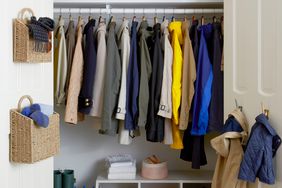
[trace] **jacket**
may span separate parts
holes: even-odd
[[[59,104],[64,104],[66,96],[65,89],[66,80],[67,72],[67,58],[66,43],[64,29],[64,20],[60,19],[54,38],[55,42],[54,41],[55,46],[54,53],[54,65],[55,79],[54,77],[55,84],[54,82],[55,90],[55,100],[56,104],[61,105]]]
[[[273,127],[270,124],[267,118],[264,114],[261,114],[256,117],[256,122],[253,126],[251,130],[251,134],[247,144],[247,146],[243,160],[240,166],[239,179],[244,180],[250,182],[255,182],[257,176],[261,182],[268,184],[275,184],[275,175],[273,163],[273,158],[281,143],[281,138],[277,134]]]
[[[85,26],[84,30],[85,40],[84,56],[83,77],[82,84],[79,96],[78,107],[78,111],[85,114],[89,114],[93,104],[93,93],[92,95],[93,90],[94,80],[96,72],[96,50],[94,36],[93,34],[96,21],[92,19],[88,21],[88,22]]]
[[[131,144],[133,138],[129,135],[130,131],[125,129],[124,125],[124,121],[126,112],[126,90],[128,66],[129,62],[130,50],[130,42],[129,25],[128,27],[129,22],[126,18],[122,23],[117,33],[118,45],[120,52],[121,60],[122,64],[122,68],[121,85],[119,93],[118,105],[116,113],[116,118],[120,120],[119,123],[119,143],[125,145]]]
[[[120,88],[121,72],[121,66],[120,57],[116,41],[116,37],[115,32],[116,22],[110,22],[109,25],[109,30],[107,42],[107,54],[106,58],[105,77],[104,95],[103,104],[102,123],[102,127],[100,131],[101,135],[102,134],[114,135],[117,134],[118,125],[118,121],[115,117],[116,108],[117,108],[118,97],[118,93]]]
[[[180,130],[184,130],[187,128],[189,119],[189,115],[192,101],[194,94],[194,82],[196,79],[196,67],[195,60],[191,43],[188,30],[189,26],[189,23],[187,19],[186,21],[182,22],[182,31],[184,39],[183,48],[183,59],[182,80],[182,85],[181,104],[180,117],[179,128]]]
[[[195,88],[195,94],[193,110],[193,118],[191,134],[194,135],[205,135],[207,131],[208,124],[209,118],[209,108],[211,97],[211,89],[212,85],[213,77],[212,67],[209,55],[207,42],[210,41],[211,36],[212,32],[212,24],[208,24],[200,27],[199,29],[201,34],[199,50],[197,69],[197,76]]]
[[[67,55],[67,71],[66,82],[65,89],[66,95],[67,97],[68,90],[70,79],[71,70],[73,58],[75,47],[76,42],[75,35],[76,34],[75,31],[74,21],[72,20],[70,20],[68,26],[68,28],[65,35],[66,35],[66,39]]]
[[[183,145],[178,125],[179,123],[179,109],[181,101],[181,95],[182,67],[182,51],[181,46],[183,43],[182,31],[181,27],[182,23],[182,22],[175,21],[177,22],[171,22],[168,27],[169,30],[171,34],[171,43],[173,51],[173,55],[172,74],[172,127],[173,139],[173,143],[170,148],[177,149],[182,149]]]
[[[167,18],[161,25],[162,36],[161,39],[162,48],[164,56],[164,67],[163,71],[162,88],[161,96],[158,114],[159,115],[166,118],[171,119],[172,115],[172,101],[171,99],[172,73],[173,51],[169,40],[168,22]]]
[[[248,124],[245,116],[239,109],[235,109],[232,113],[230,113],[228,118],[224,126],[226,131],[221,135],[211,140],[211,145],[215,150],[218,156],[213,178],[212,180],[212,184],[211,188],[247,188],[247,182],[238,180],[238,175],[240,166],[244,153],[243,149],[242,144],[244,144],[247,138],[248,134]]]
[[[166,18],[161,25],[161,30],[162,34],[161,41],[162,50],[164,55],[164,64],[163,73],[162,86],[160,102],[159,107],[158,115],[163,117],[165,118],[164,127],[164,138],[163,143],[169,145],[173,143],[172,134],[171,122],[172,112],[171,88],[172,82],[172,69],[173,55],[173,51],[169,40],[168,21]]]
[[[173,50],[173,54],[172,75],[172,115],[173,121],[177,126],[179,123],[179,109],[181,102],[181,95],[182,83],[181,85],[182,77],[182,69],[183,59],[181,45],[183,44],[182,29],[182,22],[171,22],[168,27],[171,34],[172,40],[171,38],[171,43]]]
[[[154,34],[152,40],[153,41],[152,54],[151,52],[152,58],[152,73],[149,84],[150,91],[149,92],[150,97],[149,98],[149,104],[147,121],[146,126],[146,137],[148,141],[155,142],[162,142],[164,138],[164,118],[160,116],[157,115],[159,108],[160,99],[161,95],[162,82],[163,78],[163,68],[164,64],[163,59],[163,55],[160,41],[161,31],[161,25],[162,24],[158,23],[153,26]]]
[[[138,105],[139,81],[139,73],[137,59],[137,30],[138,22],[134,21],[132,22],[131,31],[131,36],[130,53],[130,57],[129,61],[127,78],[126,89],[126,106],[125,125],[125,129],[129,130],[131,131],[136,129],[137,127]]]
[[[199,34],[198,27],[199,21],[197,20],[193,20],[189,32],[190,40],[191,38],[191,43],[193,50],[195,61],[196,65],[198,61],[199,45]]]
[[[104,92],[105,72],[106,62],[106,26],[102,19],[104,18],[100,18],[100,23],[98,24],[98,28],[95,35],[96,35],[97,48],[96,67],[96,71],[95,75],[93,88],[92,93],[92,97],[93,105],[89,114],[89,115],[97,117],[101,117],[102,113],[103,100]]]
[[[223,88],[223,72],[221,69],[222,55],[223,41],[223,37],[221,31],[221,24],[219,23],[213,23],[212,26],[213,26],[212,47],[212,55],[213,75],[212,93],[209,111],[210,116],[209,119],[209,125],[208,127],[209,131],[221,131],[221,130],[223,126],[223,93],[224,93]]]
[[[139,111],[138,124],[140,126],[145,126],[147,122],[147,118],[149,99],[149,82],[151,75],[152,72],[152,68],[150,56],[149,49],[147,45],[147,39],[151,37],[152,33],[152,32],[148,30],[148,25],[147,21],[142,21],[139,28],[138,35],[140,38],[139,37],[139,41],[140,67],[139,71],[140,77],[139,93],[138,104]]]
[[[69,87],[68,91],[66,107],[65,112],[65,122],[69,123],[76,124],[79,119],[78,112],[78,98],[81,87],[82,80],[83,74],[83,65],[84,61],[83,60],[82,39],[82,33],[83,21],[82,19],[78,21],[77,28],[77,36],[76,45],[74,53],[72,66],[71,71]]]

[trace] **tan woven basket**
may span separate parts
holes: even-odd
[[[19,13],[17,18],[13,20],[13,56],[14,62],[25,62],[34,63],[51,62],[51,60],[52,56],[51,51],[45,53],[43,52],[36,52],[34,49],[34,40],[30,38],[29,34],[29,30],[26,24],[28,19],[24,16],[27,14],[34,16],[34,12],[29,8],[23,8]]]
[[[33,104],[31,96],[23,96],[19,101],[18,105],[18,109],[14,109],[10,110],[10,127],[11,131],[10,138],[10,160],[14,162],[21,163],[33,163],[47,158],[53,156],[59,152],[60,146],[59,116],[59,114],[55,113],[49,117],[49,124],[47,128],[43,128],[36,125],[33,120],[25,116],[20,113],[21,109],[21,103],[25,98],[29,99],[30,103]]]

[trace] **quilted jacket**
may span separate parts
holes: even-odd
[[[239,179],[251,182],[255,182],[257,176],[261,182],[269,184],[275,184],[275,177],[272,158],[276,155],[275,154],[281,143],[281,138],[277,134],[275,130],[271,126],[267,118],[264,114],[260,114],[260,115],[256,117],[256,123],[253,125],[243,160],[240,166]]]

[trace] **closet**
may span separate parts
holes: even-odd
[[[267,12],[266,6],[274,6],[275,3],[268,4],[264,1],[243,3],[243,1],[224,1],[224,35],[225,39],[224,44],[224,84],[225,97],[224,101],[225,119],[230,111],[235,108],[235,98],[243,108],[252,124],[255,116],[260,112],[260,105],[262,101],[270,110],[271,120],[275,120],[275,109],[275,104],[270,103],[279,91],[277,80],[279,75],[274,71],[278,68],[276,63],[279,59],[279,54],[272,54],[276,51],[269,52],[270,45],[277,44],[277,39],[278,35],[267,35],[271,30],[269,26],[264,24],[270,22],[271,26],[278,30],[275,12]],[[144,137],[145,135],[144,128],[141,128],[142,136],[134,139],[133,143],[128,146],[118,145],[117,137],[110,137],[97,134],[101,121],[95,118],[86,118],[86,121],[81,123],[75,127],[71,127],[62,122],[62,150],[60,155],[55,158],[55,168],[74,168],[78,181],[78,185],[82,185],[85,181],[89,187],[94,181],[93,177],[97,176],[103,169],[103,164],[101,161],[105,155],[119,153],[130,153],[140,161],[146,156],[153,152],[160,156],[164,156],[169,163],[169,170],[189,170],[191,165],[179,159],[179,152],[160,144],[147,142]],[[110,1],[101,2],[95,1],[91,2],[75,1],[55,1],[54,8],[54,15],[55,21],[60,14],[67,22],[70,15],[76,20],[80,16],[86,20],[90,15],[97,20],[101,16],[108,20],[112,15],[116,17],[117,24],[121,23],[123,17],[131,19],[134,15],[139,23],[144,15],[147,19],[149,24],[153,25],[154,17],[158,17],[160,19],[164,16],[168,18],[182,19],[186,16],[191,19],[193,15],[198,19],[204,17],[206,22],[212,22],[213,17],[220,18],[223,14],[223,2],[217,1],[202,2],[198,1],[164,2],[153,1],[152,3],[138,1],[133,3],[126,2]],[[207,135],[205,139],[205,148],[207,157],[208,165],[201,167],[201,171],[205,171],[213,170],[216,160],[215,152],[211,149],[209,140],[216,135]],[[255,25],[253,31],[243,31],[239,28],[249,28],[248,25]],[[56,110],[64,115],[64,108],[60,107]],[[254,68],[259,73],[255,76],[251,73]],[[74,164],[73,161],[81,161],[81,163]],[[252,96],[253,100],[247,99]],[[269,58],[271,63],[267,64]],[[277,178],[280,176],[278,170]],[[91,176],[87,175],[89,172]]]
[[[9,3],[3,4],[3,9],[0,13],[4,26],[0,32],[3,37],[3,44],[0,51],[2,60],[2,66],[0,70],[1,94],[3,98],[0,102],[1,106],[0,121],[1,126],[0,149],[0,161],[2,168],[0,172],[0,180],[3,188],[49,188],[53,186],[53,169],[63,169],[70,168],[74,169],[79,187],[86,183],[87,187],[92,187],[98,174],[104,169],[104,157],[109,154],[122,153],[130,153],[140,162],[143,158],[152,154],[156,154],[168,160],[169,169],[173,171],[180,170],[190,170],[192,165],[179,159],[179,152],[159,143],[149,143],[144,139],[145,131],[141,130],[143,136],[135,139],[133,144],[126,146],[119,145],[116,138],[98,134],[98,128],[101,123],[99,119],[88,118],[77,126],[71,126],[64,123],[61,117],[61,151],[59,155],[35,164],[27,165],[14,164],[10,163],[8,158],[9,144],[9,116],[8,111],[15,103],[19,97],[25,94],[36,96],[43,102],[53,104],[53,68],[52,64],[12,64],[12,20],[22,7],[31,7],[38,15],[52,17],[57,20],[60,13],[63,17],[67,25],[70,12],[75,21],[80,14],[86,21],[91,14],[96,20],[101,14],[108,20],[111,14],[116,16],[119,23],[124,15],[131,19],[135,13],[139,23],[144,13],[149,22],[153,23],[153,17],[158,16],[161,20],[163,15],[170,18],[174,15],[178,19],[182,19],[186,14],[190,19],[193,14],[198,18],[202,16],[211,19],[214,15],[221,16],[224,8],[224,119],[226,120],[229,113],[236,107],[235,100],[242,107],[250,125],[254,124],[256,116],[261,113],[261,103],[270,110],[269,119],[278,134],[282,135],[282,128],[280,124],[282,120],[281,111],[282,86],[281,82],[282,78],[281,72],[282,68],[282,26],[281,22],[282,12],[282,0],[223,0],[201,0],[183,0],[179,1],[167,0],[134,0],[96,0],[36,0],[10,0]],[[214,135],[207,135],[205,139],[205,146],[208,164],[195,173],[215,170],[216,155],[209,142]],[[274,162],[276,177],[276,185],[270,186],[262,184],[258,187],[282,187],[282,149],[277,152]],[[55,110],[64,116],[64,107],[55,107]],[[178,187],[184,183],[180,180],[174,182],[173,186]],[[143,183],[138,180],[132,184],[134,188]]]

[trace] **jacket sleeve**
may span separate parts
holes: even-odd
[[[260,144],[261,142],[258,137],[256,137],[253,133],[253,135],[250,139],[243,159],[240,166],[239,174],[238,178],[249,182],[255,182],[256,178],[256,176],[262,164],[263,157],[264,155],[264,151]]]

